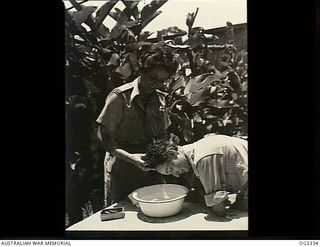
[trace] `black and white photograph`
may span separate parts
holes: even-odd
[[[271,245],[288,240],[292,246],[318,245],[320,233],[320,191],[319,46],[320,14],[319,1],[292,2],[241,0],[60,0],[40,3],[33,1],[7,1],[3,2],[2,48],[2,135],[0,245],[86,245],[90,242],[133,245],[138,242],[165,245],[173,240],[175,245],[182,240],[194,240],[180,244],[204,245],[233,243],[237,245],[272,240]]]
[[[63,1],[65,8],[65,100],[66,160],[65,231],[69,232],[120,231],[248,231],[248,185],[248,84],[247,19],[246,0],[134,0],[84,1]]]

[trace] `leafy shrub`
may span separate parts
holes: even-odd
[[[175,27],[171,27],[158,31],[157,38],[149,39],[152,33],[142,30],[162,12],[157,10],[168,0],[154,0],[140,10],[138,6],[139,0],[121,1],[125,6],[122,11],[114,6],[121,0],[111,0],[106,2],[99,8],[92,6],[86,6],[74,0],[70,0],[72,7],[65,10],[65,56],[66,78],[66,131],[67,161],[68,167],[78,171],[79,175],[84,174],[89,178],[84,180],[87,193],[83,193],[84,201],[88,200],[97,201],[96,197],[102,197],[103,179],[103,160],[104,152],[98,144],[96,137],[96,125],[95,121],[103,107],[106,96],[112,89],[136,78],[139,74],[139,59],[150,46],[169,46],[174,49],[176,59],[180,65],[175,78],[162,89],[167,93],[168,110],[171,122],[169,131],[178,136],[183,143],[189,143],[197,140],[209,133],[214,132],[229,135],[247,135],[247,59],[245,50],[238,51],[234,39],[232,24],[228,22],[226,27],[227,39],[223,45],[217,45],[218,36],[208,33],[201,27],[192,27],[198,12],[187,14],[186,24],[189,30],[185,31]],[[106,27],[103,23],[107,15],[117,21],[113,27]],[[99,210],[101,205],[93,205],[94,210]]]

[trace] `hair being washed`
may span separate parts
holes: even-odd
[[[161,137],[162,138],[155,139],[147,146],[146,150],[146,154],[142,159],[148,163],[150,168],[154,168],[158,165],[166,161],[169,161],[173,159],[178,153],[178,141],[179,143],[178,137],[172,134],[168,134]]]

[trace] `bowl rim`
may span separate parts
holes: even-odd
[[[140,188],[136,190],[132,193],[132,196],[136,201],[145,203],[156,204],[171,202],[179,200],[186,197],[189,191],[190,190],[186,187],[182,185],[176,184],[163,184],[166,185],[173,185],[179,187],[183,189],[185,189],[186,194],[175,198],[162,200],[160,201],[150,201],[138,198],[137,195],[138,192],[145,188],[155,186],[160,185],[162,184],[157,184],[155,185],[147,186]]]

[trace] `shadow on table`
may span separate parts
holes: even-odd
[[[135,206],[127,199],[124,200],[115,204],[115,207],[124,207],[124,211],[130,211],[137,212],[141,210]]]
[[[183,208],[181,212],[175,215],[169,217],[165,217],[157,218],[147,216],[142,213],[140,208],[138,208],[132,204],[129,200],[123,200],[115,205],[118,206],[124,207],[125,211],[130,211],[137,212],[137,218],[144,222],[153,223],[167,223],[180,221],[190,217],[196,214],[203,214],[204,219],[208,221],[217,222],[229,222],[235,219],[239,219],[248,216],[248,212],[232,208],[227,210],[227,215],[224,217],[220,217],[213,214],[210,209],[200,204],[185,202]]]
[[[187,205],[183,208],[181,212],[175,215],[168,217],[158,217],[160,218],[151,217],[147,216],[142,213],[141,209],[133,205],[130,201],[126,200],[125,200],[116,204],[115,206],[124,207],[124,211],[129,211],[138,212],[137,214],[137,218],[144,222],[153,223],[166,223],[179,221],[187,218],[191,216],[196,212],[194,211],[199,211],[200,209],[195,210],[195,206],[191,204],[187,203]]]
[[[137,215],[138,219],[139,219],[142,221],[150,223],[167,223],[179,221],[187,218],[191,216],[191,214],[190,213],[186,213],[186,211],[182,210],[181,212],[176,215],[168,217],[161,217],[157,218],[151,217],[144,215],[140,210]]]
[[[242,211],[234,209],[229,209],[227,212],[226,216],[222,217],[217,216],[210,212],[208,214],[205,218],[207,221],[220,222],[229,222],[235,219],[239,219],[244,217],[248,217],[248,212],[246,211]]]
[[[150,217],[145,215],[139,210],[137,217],[142,221],[150,223],[167,223],[180,221],[199,213],[207,214],[208,213],[208,209],[203,207],[202,206],[190,203],[185,203],[183,208],[181,212],[175,215],[167,217],[158,218]]]

